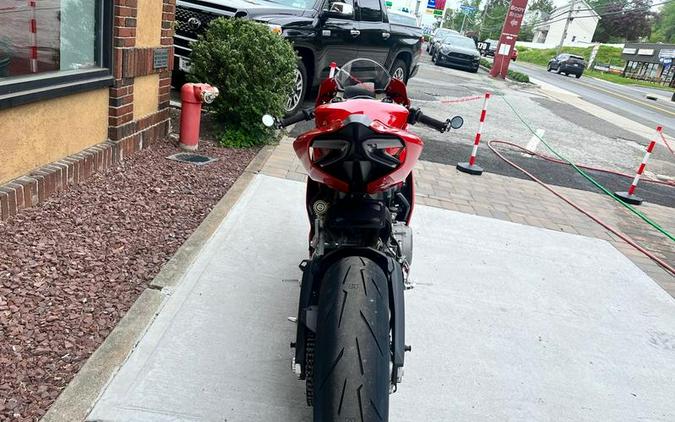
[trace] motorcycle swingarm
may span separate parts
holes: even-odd
[[[392,382],[394,386],[400,379],[399,372],[404,365],[405,345],[405,332],[404,283],[401,265],[394,259],[372,248],[341,248],[320,257],[303,261],[300,265],[303,275],[298,310],[297,327],[295,347],[295,362],[301,364],[302,368],[301,380],[305,377],[304,367],[306,348],[306,338],[308,330],[315,333],[316,327],[317,305],[312,306],[312,297],[318,297],[321,281],[324,273],[333,263],[342,258],[350,256],[362,256],[370,259],[379,265],[388,277],[389,289],[389,307],[391,315],[392,347]]]

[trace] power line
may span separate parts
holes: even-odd
[[[646,8],[630,9],[623,9],[611,12],[603,13],[599,13],[594,15],[590,15],[574,16],[570,19],[575,19],[593,17],[601,17],[614,15],[624,13],[644,12],[649,11],[652,7],[661,5],[671,3],[675,0],[668,0],[659,3],[655,3]],[[553,20],[548,20],[540,23],[543,24],[550,24],[558,22],[567,19],[567,17],[559,19]]]
[[[603,18],[601,17],[609,16],[626,13],[633,13],[644,12],[648,11],[651,7],[650,8],[638,9],[623,9],[618,11],[610,12],[599,15],[588,15],[574,16],[570,18],[570,21],[575,19],[594,18]],[[540,25],[548,25],[568,19],[567,17],[562,18],[557,20],[541,22]],[[663,3],[668,3],[675,0],[671,0]]]

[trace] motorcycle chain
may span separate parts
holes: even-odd
[[[314,388],[314,374],[313,374],[315,347],[315,337],[314,333],[308,333],[306,340],[306,359],[305,363],[306,397],[307,402],[308,406],[313,406]]]

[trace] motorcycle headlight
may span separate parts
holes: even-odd
[[[268,24],[268,28],[269,27],[271,32],[277,34],[281,35],[283,31],[281,25],[273,24]]]

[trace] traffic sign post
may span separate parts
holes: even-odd
[[[490,75],[496,77],[505,78],[507,74],[512,55],[527,5],[528,0],[511,0],[505,19],[501,34],[496,48],[494,60]]]

